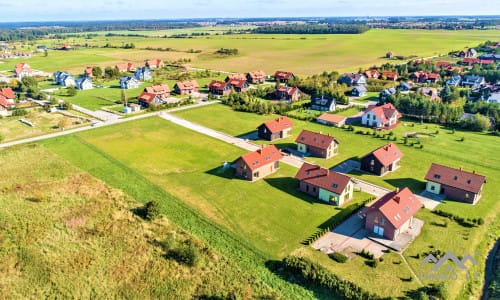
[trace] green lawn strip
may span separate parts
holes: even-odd
[[[241,267],[252,272],[264,282],[272,287],[280,290],[285,298],[312,298],[311,292],[282,280],[265,267],[266,255],[247,242],[237,237],[227,230],[203,217],[200,213],[166,192],[129,167],[76,136],[65,136],[65,137],[44,141],[42,144],[71,162],[114,187],[121,189],[134,198],[143,203],[153,200],[160,201],[162,210],[168,218],[189,232],[208,243],[218,251],[235,262]]]

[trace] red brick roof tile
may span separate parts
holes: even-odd
[[[282,155],[278,149],[273,145],[269,145],[255,151],[246,154],[241,156],[241,160],[242,159],[249,169],[254,170],[266,165],[279,161],[282,157]]]
[[[328,148],[332,143],[336,143],[339,144],[339,142],[332,136],[314,132],[306,130],[302,130],[298,137],[296,138],[295,142],[321,149],[328,149]]]
[[[385,218],[396,228],[400,227],[418,211],[422,206],[422,204],[418,198],[413,194],[409,188],[405,188],[400,191],[393,191],[388,193],[375,202],[367,211],[367,215],[372,211],[376,210],[380,211]]]
[[[326,169],[316,165],[310,164],[306,162],[301,167],[295,177],[298,181],[303,181],[321,188],[335,193],[339,195],[343,192],[351,180],[349,176]]]
[[[281,116],[281,117],[271,120],[268,121],[262,124],[272,133],[274,133],[282,131],[289,128],[292,128],[293,124],[291,120],[287,117],[285,116]]]
[[[482,186],[486,181],[486,177],[475,173],[476,172],[469,172],[433,163],[432,163],[425,177],[426,180],[449,186],[453,187],[478,194],[481,190]]]

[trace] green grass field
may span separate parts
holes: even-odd
[[[499,35],[498,31],[492,30],[485,31],[473,30],[459,31],[393,30],[373,29],[363,34],[355,35],[252,35],[248,34],[238,35],[215,35],[185,39],[169,39],[154,37],[149,38],[139,37],[110,37],[100,36],[89,39],[79,38],[70,38],[63,40],[43,40],[38,43],[51,47],[65,43],[74,44],[87,44],[91,46],[102,46],[108,43],[115,46],[120,46],[126,43],[134,43],[137,49],[90,48],[71,51],[49,51],[48,57],[38,54],[27,61],[35,68],[51,72],[58,70],[66,70],[75,74],[82,73],[84,67],[88,65],[110,66],[126,60],[140,65],[147,59],[160,58],[167,61],[173,61],[182,58],[191,59],[191,65],[195,67],[237,72],[245,72],[262,69],[270,74],[279,69],[289,70],[301,75],[308,75],[332,70],[345,71],[354,71],[361,67],[365,68],[388,61],[383,57],[387,51],[393,51],[397,55],[426,57],[445,54],[452,50],[460,50],[466,47],[472,47],[487,40],[495,40]],[[218,48],[239,48],[239,55],[224,58],[213,54]],[[0,66],[1,70],[10,70],[17,61],[8,60]],[[172,48],[176,51],[155,51],[141,50],[147,47]],[[201,50],[201,53],[187,53],[190,49]]]

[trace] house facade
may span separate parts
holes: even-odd
[[[20,80],[21,79],[26,76],[31,76],[33,75],[33,71],[29,64],[25,63],[20,63],[16,64],[14,69],[15,77]]]
[[[290,80],[293,80],[295,77],[293,73],[292,72],[284,71],[276,71],[274,75],[275,80],[278,82],[282,83],[286,83]]]
[[[296,139],[295,141],[297,144],[297,151],[298,151],[304,154],[308,153],[313,156],[328,159],[338,154],[339,148],[339,142],[332,136],[314,132],[306,130],[302,130],[302,131]]]
[[[310,110],[325,111],[334,111],[336,107],[336,103],[335,98],[327,96],[321,95],[314,95],[311,98]]]
[[[250,153],[241,156],[235,163],[236,175],[247,180],[251,181],[255,181],[259,179],[263,178],[275,172],[279,169],[279,161],[282,157],[282,155],[277,148],[273,145],[263,146],[262,148]]]
[[[351,96],[357,97],[361,97],[366,95],[367,91],[366,87],[363,85],[357,85],[356,87],[355,85],[351,91]]]
[[[225,82],[213,80],[210,83],[208,86],[209,92],[210,93],[214,95],[227,95],[231,93],[231,85]]]
[[[348,201],[353,198],[354,184],[352,178],[346,175],[332,171],[328,169],[305,162],[301,167],[295,177],[299,182],[299,190],[316,198],[327,203],[337,206],[341,206]]]
[[[147,67],[150,69],[155,69],[162,68],[164,67],[164,63],[161,59],[158,59],[154,60],[146,60],[145,65]]]
[[[278,87],[275,92],[276,96],[278,100],[283,101],[291,102],[298,101],[300,98],[301,94],[300,90],[296,87],[292,87],[284,85]]]
[[[197,93],[199,92],[199,86],[196,80],[187,80],[183,81],[178,81],[174,86],[174,92],[179,95],[183,95]]]
[[[395,240],[403,233],[409,230],[413,224],[414,216],[422,206],[422,204],[418,198],[407,188],[401,189],[403,190],[396,189],[396,191],[389,192],[374,203],[366,210],[365,229],[374,234],[380,237],[384,237],[390,240]]]
[[[138,67],[134,73],[134,77],[136,80],[143,81],[151,80],[152,78],[152,71],[147,67],[140,67],[139,69]]]
[[[248,91],[249,87],[249,85],[244,75],[242,74],[240,75],[243,75],[244,79],[240,80],[241,79],[231,79],[226,82],[237,92],[244,92]]]
[[[142,107],[147,108],[151,106],[151,105],[158,106],[162,104],[166,103],[166,100],[160,96],[154,93],[142,92],[138,97],[138,102]]]
[[[360,169],[367,172],[382,176],[390,172],[397,170],[400,166],[400,161],[403,155],[400,149],[393,143],[388,143],[390,144],[385,145],[362,157],[360,161],[361,163]]]
[[[367,79],[377,79],[381,76],[379,72],[375,69],[369,69],[371,70],[367,70],[363,73]]]
[[[291,135],[291,131],[293,127],[293,123],[289,118],[285,116],[281,116],[281,117],[268,121],[262,124],[258,128],[258,137],[265,140],[272,141],[278,139],[285,138]]]
[[[264,83],[266,79],[266,75],[264,71],[260,70],[259,71],[255,71],[247,73],[246,78],[249,83],[256,84],[260,84]]]
[[[115,69],[117,69],[120,73],[131,72],[132,72],[133,63],[119,63],[115,65]]]
[[[125,76],[127,77],[122,77],[120,80],[120,88],[123,89],[131,89],[138,88],[140,83],[139,82],[135,77],[129,76]]]
[[[246,74],[238,73],[233,73],[235,74],[230,74],[225,78],[225,82],[229,82],[231,80],[239,80],[246,81],[247,79],[245,75]]]
[[[486,84],[485,78],[481,76],[477,75],[465,75],[462,81],[462,85],[466,87],[470,87],[472,89],[478,89],[482,86]]]
[[[386,80],[395,81],[398,79],[398,74],[395,72],[384,71],[382,74],[382,77],[386,79]]]
[[[170,89],[168,85],[166,84],[159,84],[161,85],[156,85],[148,87],[145,88],[144,91],[145,92],[157,95],[159,97],[162,99],[166,99],[166,98],[170,97]]]
[[[366,78],[363,74],[353,73],[345,73],[336,80],[340,84],[345,84],[350,87],[350,86],[361,85],[366,85]]]
[[[426,191],[435,194],[444,194],[449,198],[455,200],[471,204],[475,204],[481,197],[482,189],[485,182],[486,184],[486,177],[473,172],[464,171],[462,168],[458,169],[453,168],[433,163],[430,167],[425,177],[427,181],[426,187]]]
[[[82,90],[86,90],[91,89],[93,88],[92,79],[89,77],[82,77],[75,80],[75,85],[77,89]]]
[[[361,123],[366,126],[380,128],[391,129],[397,126],[399,119],[401,115],[394,106],[394,105],[390,103],[385,104],[380,106],[372,105],[368,106],[364,112],[362,116]]]

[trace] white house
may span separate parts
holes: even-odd
[[[398,120],[401,115],[393,105],[389,103],[380,106],[372,105],[368,106],[363,115],[361,123],[366,126],[373,127],[391,129],[395,127],[398,123]]]
[[[93,87],[92,83],[92,79],[89,77],[80,77],[82,78],[78,78],[75,82],[76,86],[77,89],[81,90],[85,90],[92,89]]]

